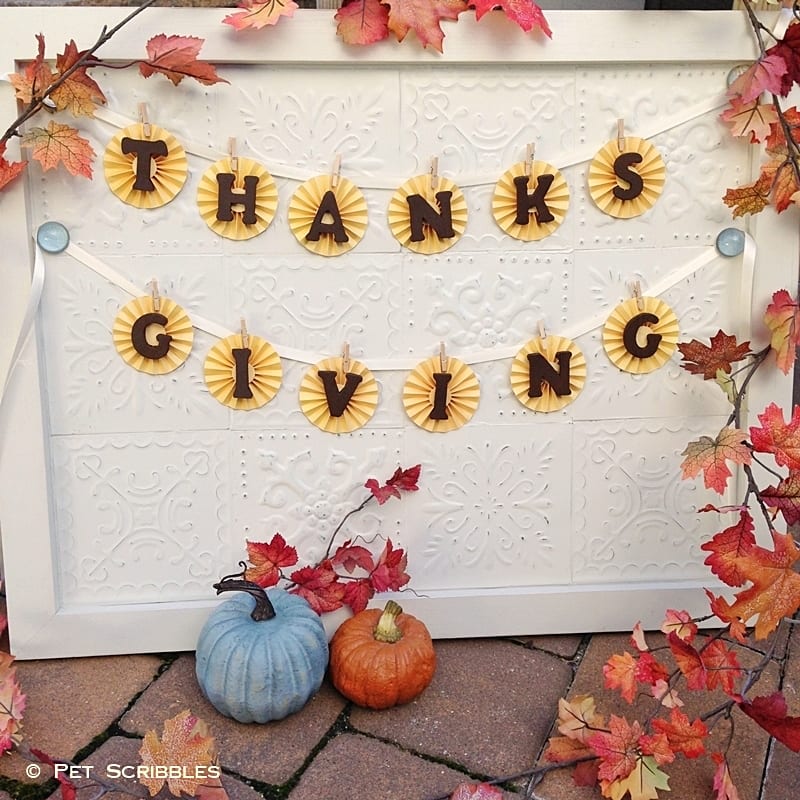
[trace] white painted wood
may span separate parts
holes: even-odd
[[[364,362],[427,356],[442,338],[454,356],[522,344],[543,317],[553,331],[614,307],[630,277],[670,284],[663,296],[678,311],[686,338],[706,338],[721,328],[764,342],[760,313],[774,288],[795,285],[798,256],[796,216],[764,214],[752,228],[759,249],[752,310],[741,306],[739,260],[719,260],[671,285],[674,270],[709,250],[719,229],[733,224],[720,199],[725,187],[750,179],[751,153],[721,130],[716,111],[728,70],[755,53],[743,15],[732,12],[550,12],[553,41],[525,35],[500,16],[446,26],[445,55],[422,51],[413,40],[352,52],[335,38],[331,11],[302,11],[273,30],[237,35],[220,24],[223,9],[150,9],[103,48],[109,59],[135,59],[148,37],[161,32],[205,36],[203,56],[219,62],[231,86],[202,87],[117,72],[98,76],[117,115],[130,116],[140,100],[180,139],[222,149],[232,134],[279,178],[280,206],[272,228],[247,244],[221,241],[197,217],[193,192],[208,159],[192,153],[188,185],[170,205],[149,215],[127,208],[110,195],[100,173],[93,182],[36,170],[0,197],[4,291],[0,296],[0,375],[5,368],[27,296],[32,259],[29,232],[48,218],[65,222],[77,246],[141,287],[156,273],[163,291],[220,326],[235,326],[240,316],[275,345],[311,353],[335,352],[345,338]],[[472,424],[448,435],[427,435],[406,422],[400,404],[404,371],[380,372],[381,401],[373,422],[349,437],[331,437],[309,426],[299,411],[295,393],[307,366],[284,358],[285,384],[264,413],[232,414],[209,397],[202,382],[202,360],[216,339],[199,331],[188,364],[164,380],[147,379],[125,366],[112,350],[109,329],[126,293],[68,255],[47,258],[48,280],[36,331],[17,366],[0,418],[0,509],[12,648],[22,658],[190,649],[214,599],[208,585],[243,557],[244,538],[263,540],[279,529],[301,550],[304,563],[318,556],[334,524],[361,496],[366,477],[387,478],[398,464],[424,463],[420,492],[355,519],[349,534],[386,534],[407,548],[413,589],[402,601],[440,637],[629,629],[638,617],[656,626],[665,607],[704,608],[701,542],[717,523],[691,510],[714,498],[676,475],[686,441],[719,430],[728,411],[714,388],[685,374],[673,363],[651,376],[622,376],[605,359],[596,330],[579,338],[590,366],[586,389],[564,412],[545,417],[528,412],[509,394],[507,359],[479,363],[482,402]],[[648,129],[668,164],[668,185],[653,210],[637,220],[613,221],[595,209],[585,190],[585,163],[564,167],[573,200],[557,234],[533,247],[505,238],[489,216],[491,182],[533,142],[559,159],[604,144],[620,115],[631,132]],[[386,228],[387,180],[423,171],[435,151],[443,174],[478,176],[465,190],[471,214],[465,238],[442,256],[424,258],[401,252]],[[326,171],[334,151],[343,151],[345,173],[365,189],[371,215],[367,235],[350,256],[327,260],[301,250],[286,225],[286,206],[300,176]],[[73,35],[81,48],[128,10],[116,8],[0,9],[0,48],[6,73],[34,51],[34,34],[43,31],[51,49]],[[773,399],[789,404],[789,381],[777,375],[753,387],[752,415]],[[116,128],[86,119],[80,126],[100,154]],[[0,84],[0,119],[12,119],[15,107],[9,86]],[[679,116],[700,105],[706,112],[690,119]]]

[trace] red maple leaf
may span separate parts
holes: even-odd
[[[589,738],[587,743],[602,760],[597,774],[601,780],[611,781],[627,777],[633,770],[639,757],[639,740],[642,734],[642,730],[638,721],[634,721],[632,725],[623,718],[611,714],[608,726],[610,731],[596,733]]]
[[[392,497],[401,498],[400,491],[417,491],[421,465],[417,465],[404,470],[398,466],[392,477],[387,480],[386,485],[380,485],[375,477],[368,479],[364,485],[369,489],[380,505]]]
[[[782,56],[771,48],[765,55],[754,63],[728,87],[728,94],[732,96],[739,96],[744,104],[758,99],[761,94],[765,92],[776,94],[780,92],[787,69],[787,64]]]
[[[769,486],[758,493],[762,501],[769,507],[780,511],[787,525],[793,525],[800,521],[800,471],[790,471],[787,477],[781,480],[777,487]]]
[[[315,612],[320,615],[340,608],[343,604],[345,588],[339,581],[328,559],[314,567],[307,566],[293,572],[289,578],[297,585],[289,591],[304,598]]]
[[[651,652],[642,652],[637,661],[634,675],[637,681],[652,686],[661,681],[666,681],[669,676],[669,672],[666,667],[662,664],[653,656]]]
[[[730,336],[720,330],[710,339],[710,347],[695,339],[687,343],[677,343],[684,360],[680,365],[692,374],[702,374],[705,380],[715,380],[719,369],[729,374],[732,369],[732,364],[745,358],[750,352],[750,341],[738,344],[735,336]]]
[[[786,289],[780,289],[773,294],[772,299],[765,312],[764,321],[771,333],[770,345],[776,356],[778,368],[786,375],[794,364],[797,346],[800,345],[800,307]]]
[[[776,56],[782,59],[786,68],[782,75],[777,94],[786,96],[800,76],[800,28],[794,20],[787,28],[782,39],[766,51],[766,58]]]
[[[28,163],[24,161],[18,162],[9,162],[3,157],[6,150],[6,142],[0,142],[0,191],[22,173]]]
[[[369,601],[374,595],[374,590],[371,582],[369,578],[363,578],[355,580],[347,581],[344,586],[343,600],[344,604],[351,608],[354,614],[358,613],[366,608]]]
[[[728,479],[732,474],[727,464],[728,461],[738,464],[751,464],[751,453],[745,443],[746,436],[743,431],[730,427],[724,427],[715,439],[705,436],[688,444],[682,455],[686,456],[681,465],[683,478],[695,478],[702,470],[705,486],[723,494],[726,488]]]
[[[742,702],[739,706],[744,713],[755,721],[772,736],[795,752],[800,752],[800,717],[787,715],[787,705],[785,697],[779,690],[768,696],[755,697],[752,702],[748,701]]]
[[[342,566],[348,573],[352,573],[358,566],[368,572],[372,571],[375,566],[374,560],[370,551],[365,547],[358,545],[353,545],[349,539],[337,548],[331,559],[333,566]]]
[[[721,119],[729,124],[733,136],[740,137],[749,137],[750,143],[757,143],[765,140],[771,135],[773,124],[779,120],[774,104],[770,103],[760,103],[757,98],[749,102],[744,102],[740,96],[733,96],[730,101],[730,106],[721,115]]]
[[[700,656],[703,666],[706,671],[706,682],[708,690],[713,690],[718,687],[731,696],[735,696],[735,681],[741,676],[742,672],[735,652],[719,639],[714,639],[701,649]]]
[[[486,13],[496,8],[502,9],[506,16],[527,32],[536,27],[540,28],[545,35],[552,38],[552,32],[542,10],[538,4],[532,0],[470,0],[470,5],[475,6],[476,19],[480,20]]]
[[[372,44],[389,36],[389,29],[388,25],[389,11],[388,7],[379,0],[348,0],[337,12],[334,18],[337,23],[337,33],[347,44],[364,45]]]
[[[456,20],[459,14],[467,9],[467,0],[384,0],[390,9],[388,23],[388,27],[395,35],[398,41],[403,41],[409,30],[413,30],[423,47],[430,45],[441,53],[444,34],[440,26],[441,20]]]
[[[236,5],[244,11],[234,13],[227,16],[223,19],[223,23],[231,26],[237,30],[252,29],[257,30],[269,25],[275,25],[284,16],[291,17],[298,6],[294,0],[243,0]]]
[[[486,782],[478,783],[473,783],[465,782],[457,786],[455,790],[450,796],[449,800],[502,800],[504,793],[496,787]]]
[[[721,596],[715,596],[708,589],[704,589],[705,593],[709,600],[711,612],[722,621],[729,625],[729,632],[739,643],[744,645],[748,644],[746,633],[746,626],[735,616],[730,613],[731,606],[725,598]]]
[[[61,770],[55,775],[60,785],[61,796],[62,800],[75,800],[77,793],[77,788],[74,783],[64,776],[64,771]],[[54,767],[58,764],[64,764],[64,762],[58,762],[43,751],[36,748],[31,747],[30,752],[39,762]]]
[[[670,632],[667,637],[670,648],[680,670],[686,679],[687,687],[692,690],[701,690],[706,688],[706,674],[699,652],[690,644],[679,638],[674,632]]]
[[[772,402],[758,418],[761,427],[750,427],[750,436],[754,451],[773,454],[777,464],[793,470],[800,470],[800,406],[794,406],[792,418],[788,423],[784,421],[782,409]]]
[[[407,565],[407,556],[402,548],[394,549],[391,540],[388,539],[374,570],[369,574],[372,585],[377,592],[390,591],[397,591],[411,579],[405,572]]]
[[[20,146],[31,148],[31,157],[40,163],[45,171],[54,168],[61,164],[73,175],[81,175],[88,178],[92,178],[92,164],[95,153],[88,140],[80,136],[77,130],[71,126],[58,123],[51,120],[46,128],[34,127],[23,135]]]
[[[606,688],[619,690],[621,695],[628,703],[632,703],[635,698],[637,688],[636,669],[636,662],[632,655],[627,651],[621,654],[614,653],[603,666],[604,684]]]
[[[270,541],[261,543],[246,541],[248,560],[254,565],[245,571],[245,578],[256,583],[263,588],[274,586],[279,580],[281,576],[281,567],[287,567],[294,566],[299,559],[295,548],[287,544],[285,539],[280,533],[276,533]]]
[[[718,533],[709,541],[701,545],[701,549],[711,554],[705,558],[704,564],[710,567],[712,572],[724,582],[730,586],[742,586],[748,579],[747,574],[743,569],[747,563],[744,558],[751,556],[756,545],[753,520],[748,510],[744,509],[740,514],[740,518],[738,522]]]
[[[176,86],[186,77],[190,77],[205,85],[211,85],[221,82],[228,83],[225,79],[219,77],[214,66],[207,62],[199,61],[197,57],[205,40],[197,37],[159,34],[148,40],[146,47],[148,58],[139,62],[139,71],[146,79],[157,72],[163,74]]]
[[[681,753],[688,758],[697,758],[705,752],[704,740],[708,735],[708,729],[700,719],[696,719],[690,724],[688,716],[675,707],[671,711],[669,721],[659,717],[653,718],[652,727],[656,730],[666,735],[672,750],[676,753]]]
[[[658,764],[662,765],[670,763],[674,761],[676,756],[666,735],[662,733],[657,733],[653,735],[642,735],[639,739],[640,750],[643,755],[649,755],[653,756]]]

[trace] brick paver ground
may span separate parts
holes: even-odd
[[[26,742],[57,757],[72,759],[102,775],[108,764],[137,764],[141,737],[151,728],[160,734],[164,720],[187,708],[207,722],[214,734],[229,800],[430,800],[447,797],[458,783],[511,775],[536,765],[551,732],[559,697],[591,693],[605,714],[636,714],[616,693],[603,688],[602,666],[612,653],[621,651],[628,645],[628,635],[599,634],[582,636],[437,641],[438,668],[433,681],[421,698],[405,706],[381,712],[355,708],[326,681],[320,693],[299,713],[283,721],[262,725],[242,725],[219,716],[201,695],[195,681],[193,653],[170,657],[132,656],[19,663],[19,677],[30,701],[25,719]],[[741,800],[796,800],[800,795],[800,758],[739,713],[730,758]],[[800,715],[800,625],[784,635],[755,692],[764,695],[781,686],[793,715]],[[37,783],[25,777],[22,757],[5,755],[0,761],[0,799],[46,800],[59,794],[48,770]],[[712,800],[712,766],[706,758],[669,767],[671,794],[661,793],[662,800]],[[553,772],[533,790],[535,800],[600,800],[597,789],[575,786],[569,773]],[[506,782],[505,800],[523,800],[525,780]],[[764,657],[757,649],[740,649],[740,659],[751,667]],[[728,729],[724,725],[714,732],[718,747],[724,747]],[[686,692],[687,714],[697,713],[696,698]],[[77,800],[92,798],[97,790],[86,787]],[[648,634],[652,647],[663,643],[663,636]],[[108,800],[123,800],[124,794],[111,793]]]

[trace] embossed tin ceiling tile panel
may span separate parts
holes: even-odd
[[[699,545],[718,530],[718,519],[712,514],[698,514],[696,510],[709,502],[732,503],[733,491],[726,498],[704,489],[701,481],[682,481],[680,475],[681,454],[689,440],[719,429],[725,424],[727,417],[705,417],[700,420],[661,419],[620,421],[598,420],[575,424],[575,457],[573,478],[572,557],[572,581],[578,583],[604,583],[709,579]]]
[[[527,586],[568,583],[570,579],[570,482],[572,458],[572,425],[554,424],[538,427],[534,423],[521,434],[520,426],[471,425],[445,435],[433,436],[416,431],[405,432],[404,444],[406,463],[421,459],[423,480],[413,502],[402,508],[403,543],[409,550],[409,573],[414,575],[414,589],[476,589],[503,586]]]
[[[149,603],[207,598],[222,564],[231,563],[232,551],[228,544],[230,513],[227,438],[218,432],[166,433],[155,434],[110,435],[55,437],[52,442],[53,462],[58,478],[55,488],[55,504],[59,535],[57,554],[61,600],[66,607],[81,604],[104,606],[125,603]]]

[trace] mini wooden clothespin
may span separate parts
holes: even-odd
[[[246,322],[244,318],[240,318],[240,327],[241,345],[243,349],[249,349],[249,334],[246,326]]]
[[[138,104],[138,110],[140,121],[143,127],[143,135],[147,138],[151,137],[152,131],[151,125],[148,116],[147,104],[143,102]]]
[[[625,149],[625,144],[624,121],[623,117],[622,118],[617,119],[617,142],[618,148],[622,153]]]
[[[631,282],[630,286],[632,294],[636,301],[636,304],[639,311],[642,311],[644,307],[640,281],[636,280]]]
[[[540,339],[547,339],[547,334],[546,329],[543,320],[538,320],[538,331]]]
[[[430,169],[430,176],[431,190],[435,191],[437,187],[438,181],[438,157],[435,156],[431,158]]]
[[[239,167],[239,161],[236,149],[236,137],[229,137],[228,142],[228,150],[230,158],[230,167],[233,173],[238,173]]]
[[[525,171],[526,175],[530,181],[532,174],[532,169],[535,153],[535,143],[528,143],[526,146]]]
[[[439,354],[440,370],[443,374],[447,371],[447,366],[448,358],[447,356],[444,342],[440,342],[439,347]]]
[[[349,344],[346,340],[343,345],[342,356],[342,370],[345,374],[349,372],[351,364],[350,352],[350,348]]]
[[[153,307],[154,312],[160,312],[160,297],[158,287],[158,282],[156,278],[152,278],[149,283],[151,291],[151,295]]]
[[[334,159],[331,172],[331,188],[336,190],[341,176],[341,169],[342,155],[337,153]]]

